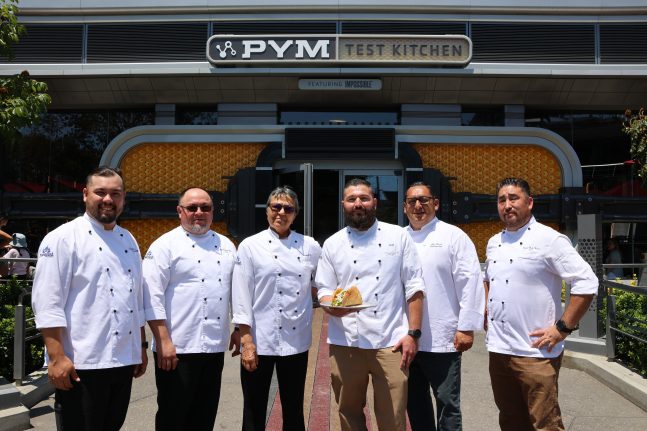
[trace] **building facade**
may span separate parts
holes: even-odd
[[[621,133],[624,110],[643,107],[647,94],[647,3],[638,0],[558,1],[404,1],[396,4],[386,1],[170,1],[22,0],[20,20],[28,31],[14,48],[16,58],[0,64],[1,75],[30,71],[32,77],[47,82],[53,103],[40,124],[25,131],[16,142],[4,142],[1,211],[17,223],[46,219],[46,229],[82,211],[77,198],[86,172],[101,163],[123,169],[129,196],[122,222],[137,237],[143,249],[174,224],[174,195],[194,184],[211,191],[216,205],[216,229],[239,241],[265,227],[265,200],[272,187],[288,183],[297,189],[305,204],[298,228],[322,241],[342,226],[341,190],[348,177],[364,176],[377,187],[379,219],[403,225],[402,201],[406,185],[418,179],[432,183],[441,200],[441,218],[459,225],[472,237],[482,258],[487,239],[500,228],[493,198],[496,181],[509,175],[528,178],[537,196],[536,216],[561,230],[575,234],[577,213],[607,211],[616,220],[639,220],[645,213],[642,198],[590,195],[585,188],[604,190],[617,185],[581,166],[623,162],[629,158],[629,139]]]

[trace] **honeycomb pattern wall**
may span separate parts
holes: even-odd
[[[127,152],[120,166],[123,172],[127,187],[129,191],[144,193],[178,193],[188,187],[196,186],[211,190],[224,192],[227,187],[227,180],[223,177],[232,176],[242,167],[255,167],[257,157],[267,144],[260,143],[219,143],[207,144],[185,143],[147,143],[135,147]]]
[[[136,220],[121,220],[120,225],[130,231],[138,242],[142,256],[144,255],[154,240],[155,240],[163,234],[179,226],[179,218],[174,219],[158,219]],[[211,229],[223,235],[228,235],[226,224],[222,222],[212,224]]]
[[[562,178],[560,166],[556,158],[547,150],[539,146],[519,145],[482,145],[438,144],[413,144],[414,149],[420,154],[424,167],[432,167],[441,171],[445,176],[457,178],[451,182],[453,192],[468,192],[480,194],[493,194],[497,182],[502,178],[514,176],[529,180],[533,194],[556,194],[562,186]]]

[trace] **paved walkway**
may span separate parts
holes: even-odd
[[[647,431],[647,413],[584,372],[563,367],[560,376],[560,402],[563,412],[566,429],[574,431]],[[306,384],[305,415],[308,431],[339,430],[339,425],[334,398],[331,394],[328,361],[328,350],[325,341],[326,320],[322,311],[318,308],[314,313],[313,332],[313,345],[309,353],[309,368]],[[464,431],[498,430],[496,408],[492,396],[487,369],[487,353],[484,346],[483,334],[479,334],[472,350],[463,355],[462,388]],[[241,430],[242,395],[239,380],[239,357],[232,359],[227,353],[223,374],[220,406],[214,430]],[[146,431],[154,429],[154,416],[156,409],[156,392],[153,373],[150,368],[145,377],[135,380],[128,415],[123,429],[130,431]],[[31,412],[33,429],[46,431],[55,430],[52,397],[35,406]],[[277,395],[269,407],[268,431],[281,430],[280,401]],[[370,402],[367,411],[367,426],[369,431],[377,430]]]

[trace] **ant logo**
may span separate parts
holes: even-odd
[[[232,56],[236,56],[236,50],[233,49],[232,42],[230,41],[226,41],[224,45],[224,48],[221,48],[220,44],[216,45],[216,49],[218,49],[219,53],[219,57],[223,59],[226,58],[227,54],[227,50],[230,50]]]

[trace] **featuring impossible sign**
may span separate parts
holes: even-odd
[[[466,66],[472,58],[472,41],[463,35],[422,36],[398,35],[321,35],[303,34],[301,35],[214,35],[207,41],[207,58],[214,66],[223,65],[283,63],[307,65],[320,63],[418,65],[447,65]]]
[[[352,79],[299,79],[298,88],[302,90],[381,90],[382,86],[382,81],[379,79],[358,79],[354,78]]]

